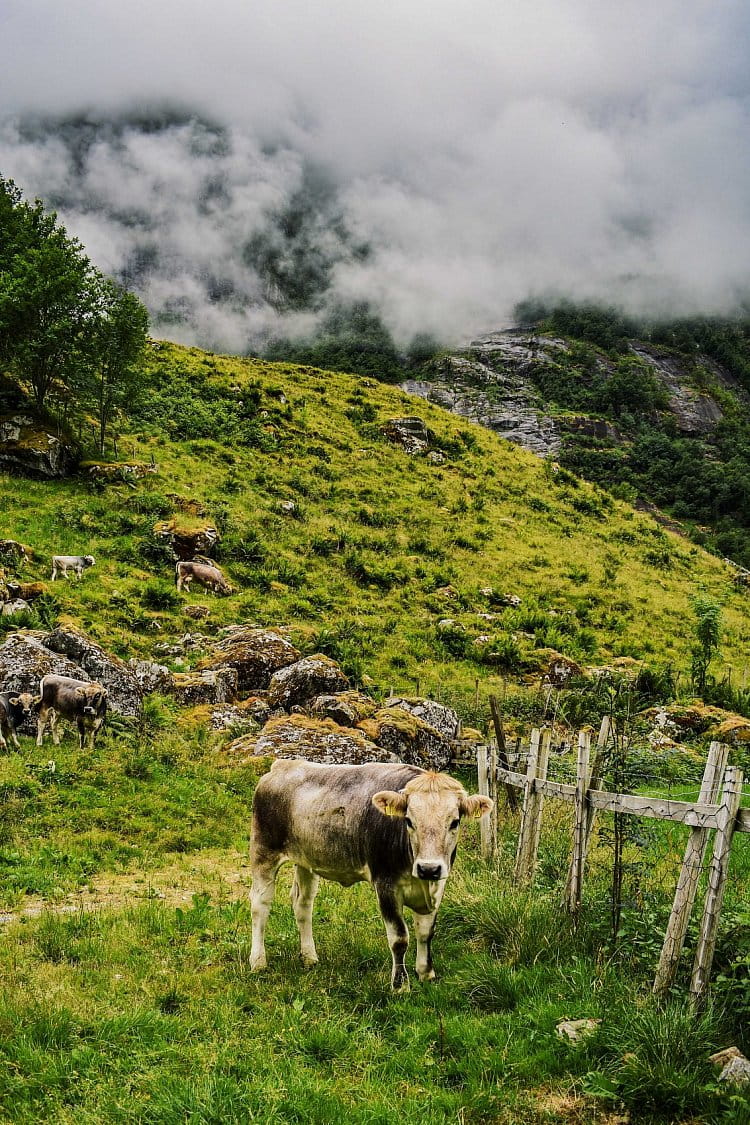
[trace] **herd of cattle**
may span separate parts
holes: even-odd
[[[251,912],[252,916],[251,970],[266,968],[265,929],[275,891],[276,876],[283,863],[294,863],[292,901],[304,967],[312,967],[318,960],[312,929],[312,912],[320,877],[348,886],[361,881],[373,883],[392,956],[391,985],[395,991],[409,987],[405,959],[409,937],[403,914],[404,905],[412,910],[417,945],[416,970],[420,982],[435,979],[431,949],[437,913],[456,854],[461,819],[482,817],[493,809],[489,797],[470,794],[453,778],[405,764],[325,765],[299,758],[277,760],[257,785],[253,803]],[[36,714],[38,747],[48,727],[55,745],[60,743],[59,719],[76,724],[81,749],[91,747],[107,713],[107,690],[100,685],[50,673],[40,680],[39,695],[10,691],[0,692],[0,748],[19,747],[17,731]],[[217,593],[232,592],[219,568],[207,561],[177,562],[175,570],[177,589],[189,591],[192,580]],[[73,572],[78,578],[95,563],[93,555],[53,557],[52,580]]]

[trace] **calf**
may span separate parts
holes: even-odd
[[[66,580],[68,577],[68,571],[72,570],[80,580],[84,569],[91,567],[95,564],[95,560],[93,556],[89,555],[81,556],[61,556],[59,555],[52,558],[52,568],[51,581],[56,580],[59,571]]]
[[[198,584],[210,589],[215,593],[228,594],[232,593],[232,588],[221,571],[217,566],[195,561],[180,561],[175,566],[176,584],[178,591],[184,589],[189,592],[191,582],[195,580]]]
[[[60,718],[76,723],[79,735],[79,745],[83,750],[87,736],[89,749],[93,749],[96,734],[105,721],[107,709],[107,692],[101,685],[55,674],[48,674],[40,682],[40,694],[38,708],[37,746],[42,746],[45,729],[48,722],[55,746],[60,744],[60,733],[57,725]]]
[[[0,749],[7,749],[8,741],[11,741],[17,750],[20,745],[16,732],[32,714],[34,703],[33,696],[29,693],[22,693],[10,691],[0,692]]]
[[[312,910],[320,876],[347,886],[364,879],[374,885],[392,956],[391,986],[395,991],[409,987],[404,961],[409,939],[403,916],[404,904],[414,912],[417,975],[422,981],[435,979],[430,947],[437,913],[456,853],[461,818],[480,817],[492,809],[492,800],[483,796],[468,796],[463,787],[449,776],[401,764],[325,765],[297,760],[277,760],[257,786],[254,800],[251,854],[252,881],[251,898],[252,922],[251,969],[258,970],[266,966],[264,935],[279,869],[284,862],[295,863],[292,902],[300,936],[302,961],[307,968],[318,962],[312,931]]]

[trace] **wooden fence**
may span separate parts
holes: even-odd
[[[483,818],[480,825],[482,854],[493,858],[497,847],[497,798],[500,785],[506,788],[511,809],[517,804],[517,790],[521,792],[521,818],[515,862],[515,882],[529,885],[535,874],[545,799],[556,798],[573,804],[572,846],[563,899],[565,909],[575,918],[581,906],[588,850],[597,810],[677,822],[690,828],[653,989],[657,994],[667,991],[674,982],[712,831],[715,835],[707,869],[707,885],[689,992],[696,1000],[703,996],[708,986],[734,833],[750,833],[750,809],[740,808],[744,775],[739,767],[727,764],[729,748],[717,742],[711,743],[698,799],[690,801],[601,790],[599,786],[605,749],[612,733],[607,717],[602,721],[592,759],[590,732],[579,732],[575,784],[547,779],[552,731],[540,728],[532,731],[525,773],[511,769],[501,742],[477,750],[478,789],[495,800],[494,812]]]

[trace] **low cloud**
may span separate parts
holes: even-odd
[[[6,116],[0,127],[0,171],[53,205],[100,266],[139,289],[162,334],[236,352],[259,347],[273,334],[303,334],[336,301],[366,300],[376,307],[401,344],[422,330],[452,342],[508,322],[516,301],[532,293],[620,301],[632,312],[731,312],[750,292],[750,153],[747,7],[741,3],[662,0],[648,10],[629,0],[607,13],[596,0],[493,4],[476,0],[459,9],[443,0],[365,5],[357,0],[325,0],[315,5],[223,0],[209,9],[193,0],[156,5],[8,0],[0,17],[0,81]]]

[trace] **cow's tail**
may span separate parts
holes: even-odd
[[[179,573],[180,562],[178,561],[175,565],[175,584],[179,589],[180,571]]]

